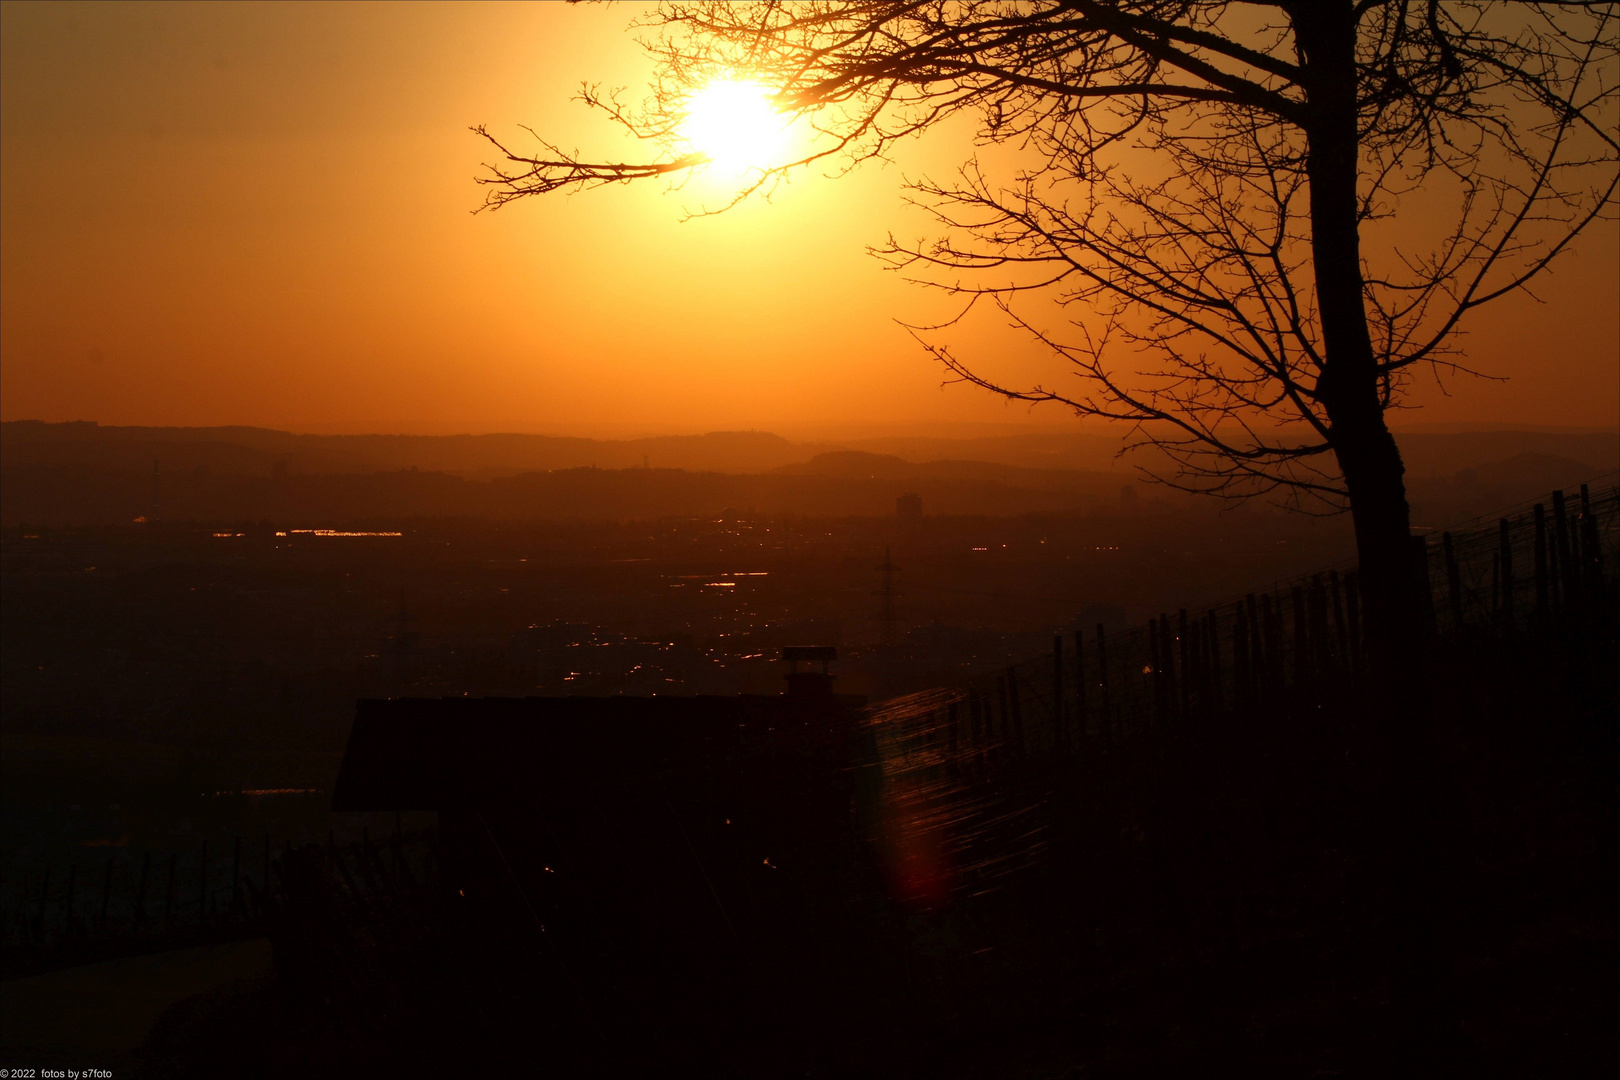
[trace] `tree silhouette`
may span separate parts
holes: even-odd
[[[778,108],[810,119],[819,135],[802,157],[756,171],[742,186],[743,196],[820,159],[852,166],[963,113],[976,118],[978,147],[1009,145],[1018,170],[1000,181],[975,153],[949,181],[922,180],[911,187],[941,226],[936,240],[911,246],[891,239],[877,254],[931,286],[998,306],[1066,363],[1062,383],[1018,387],[995,380],[936,341],[938,326],[912,330],[953,376],[1011,398],[1122,421],[1168,457],[1157,477],[1180,487],[1236,498],[1275,492],[1298,507],[1351,510],[1372,637],[1394,652],[1408,647],[1417,592],[1401,456],[1385,420],[1417,370],[1467,371],[1455,334],[1471,310],[1525,287],[1592,222],[1616,209],[1616,3],[1507,4],[1398,0],[1308,0],[1271,4],[1104,0],[993,2],[664,3],[638,20],[659,71],[646,101],[634,107],[588,86],[582,99],[661,148],[648,162],[591,163],[541,140],[536,153],[519,153],[478,127],[502,155],[482,177],[489,208],[544,192],[684,173],[705,160],[682,150],[677,131],[686,94],[713,78],[745,76],[775,88]]]

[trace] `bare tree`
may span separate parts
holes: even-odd
[[[851,166],[964,112],[977,119],[978,145],[1018,164],[999,181],[976,152],[950,181],[920,181],[912,192],[940,223],[938,239],[913,246],[891,240],[878,254],[931,286],[1000,307],[1066,363],[1052,385],[1007,386],[938,342],[937,327],[913,329],[952,375],[1008,397],[1121,421],[1169,456],[1163,481],[1232,498],[1275,491],[1297,505],[1351,510],[1372,628],[1388,648],[1403,648],[1416,596],[1402,460],[1385,418],[1417,370],[1466,371],[1455,335],[1470,311],[1529,285],[1592,221],[1615,213],[1618,4],[1331,0],[1247,4],[1157,0],[1088,1],[664,3],[639,20],[659,71],[647,100],[633,109],[588,87],[583,99],[662,149],[647,162],[591,163],[542,141],[535,153],[513,151],[479,127],[502,154],[482,178],[490,208],[543,192],[683,173],[705,160],[681,151],[677,133],[685,95],[712,78],[743,74],[776,88],[779,109],[809,118],[820,136],[800,158],[756,171],[744,195],[819,159]]]

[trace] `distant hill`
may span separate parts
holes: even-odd
[[[1094,513],[1120,511],[1122,488],[1136,488],[1138,507],[1181,504],[1183,496],[1141,483],[1114,454],[1119,442],[1099,436],[1038,434],[966,439],[916,438],[867,439],[848,446],[796,443],[763,431],[616,440],[513,434],[451,436],[303,435],[250,427],[180,428],[124,427],[20,421],[0,424],[0,521],[48,524],[124,523],[153,510],[155,461],[159,514],[174,520],[353,520],[370,517],[449,516],[630,519],[715,513],[728,507],[770,513],[887,516],[898,494],[917,492],[928,514]],[[1426,525],[1473,516],[1620,468],[1620,435],[1513,431],[1409,434],[1402,437],[1414,514]]]
[[[1124,444],[1123,434],[1033,433],[967,438],[919,437],[882,437],[843,441],[847,449],[897,457],[910,462],[925,462],[943,460],[968,460],[1037,469],[1075,469],[1103,472],[1126,472],[1132,469],[1131,460],[1118,456]]]
[[[0,423],[0,455],[15,463],[94,466],[150,469],[154,459],[170,470],[191,471],[201,466],[209,471],[270,475],[279,462],[291,473],[349,474],[413,468],[466,476],[508,475],[524,471],[593,467],[617,469],[643,466],[740,473],[759,472],[807,458],[828,447],[796,444],[766,432],[718,432],[701,435],[609,440],[518,434],[431,436],[391,435],[305,435],[252,427],[175,428],[102,426],[92,422],[49,424],[32,420]]]
[[[1525,453],[1555,456],[1587,464],[1600,473],[1620,468],[1620,431],[1564,432],[1507,430],[1452,432],[1396,432],[1409,477],[1444,478],[1469,468],[1478,468]],[[1002,464],[1035,469],[1076,469],[1109,472],[1131,471],[1135,462],[1131,455],[1120,457],[1122,437],[1085,433],[1066,434],[1036,433],[965,439],[902,437],[873,438],[843,442],[846,448],[918,462],[953,459]]]
[[[761,472],[807,463],[825,453],[851,452],[915,463],[954,461],[1005,465],[1026,469],[1131,472],[1132,459],[1118,457],[1122,438],[1109,435],[1036,433],[975,438],[891,437],[849,440],[840,444],[792,442],[772,433],[752,431],[615,440],[521,434],[429,436],[395,435],[306,435],[253,427],[161,427],[105,426],[90,422],[11,421],[0,424],[0,452],[16,463],[84,464],[149,470],[155,457],[171,468],[269,474],[279,461],[294,473],[349,473],[414,468],[472,477],[587,466],[613,469],[643,466],[737,473]],[[1403,433],[1398,436],[1410,476],[1442,477],[1525,453],[1560,456],[1605,470],[1620,468],[1620,433],[1501,432]]]
[[[1409,476],[1427,478],[1449,477],[1467,470],[1492,468],[1511,459],[1523,458],[1560,459],[1585,465],[1594,473],[1620,470],[1620,431],[1577,433],[1522,431],[1497,431],[1493,432],[1427,433],[1398,433],[1397,438]]]
[[[1447,477],[1414,477],[1408,481],[1408,490],[1415,524],[1436,527],[1494,513],[1517,503],[1545,496],[1555,488],[1570,488],[1614,470],[1612,465],[1606,470],[1593,463],[1557,455],[1526,451],[1501,460],[1463,469]]]

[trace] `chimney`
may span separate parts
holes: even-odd
[[[837,658],[836,648],[831,646],[788,646],[783,649],[783,659],[790,667],[785,677],[788,685],[786,694],[796,697],[831,697],[834,677],[828,670],[829,663]],[[801,663],[812,665],[819,662],[820,670],[801,671],[799,667]]]

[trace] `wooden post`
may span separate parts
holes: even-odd
[[[1251,667],[1248,619],[1244,605],[1240,603],[1236,607],[1233,626],[1234,705],[1238,710],[1252,706]]]
[[[1176,709],[1176,696],[1180,675],[1175,654],[1175,635],[1167,615],[1161,613],[1158,628],[1160,639],[1160,658],[1162,662],[1162,673],[1164,681],[1164,698],[1163,709],[1165,718],[1173,715]]]
[[[232,892],[230,910],[233,915],[239,911],[240,907],[241,875],[241,837],[238,835],[233,838],[233,857]]]
[[[1008,688],[1005,674],[996,676],[996,684],[997,726],[999,730],[1000,741],[1004,744],[1010,743],[1011,721],[1011,713],[1008,701]]]
[[[1326,587],[1320,573],[1312,576],[1307,595],[1307,605],[1311,647],[1311,669],[1314,674],[1326,673],[1331,662],[1328,623],[1328,605]]]
[[[1022,725],[1020,691],[1014,666],[1009,665],[1006,670],[1006,681],[1014,742],[1017,752],[1021,754],[1025,751],[1025,739]]]
[[[1282,678],[1283,669],[1280,646],[1280,626],[1271,594],[1262,594],[1260,607],[1263,624],[1264,647],[1262,651],[1265,677],[1264,684],[1268,701],[1274,699]]]
[[[1578,571],[1572,545],[1565,498],[1562,489],[1552,494],[1554,517],[1554,546],[1559,573],[1557,582],[1562,610],[1572,613],[1578,606],[1580,599],[1580,591],[1576,583]]]
[[[1078,629],[1074,633],[1074,663],[1077,692],[1076,727],[1078,737],[1082,742],[1086,736],[1087,688],[1084,662],[1083,631]]]
[[[1273,667],[1273,679],[1280,698],[1287,681],[1287,640],[1282,602],[1282,598],[1278,593],[1268,598],[1273,601],[1273,606],[1269,613],[1270,621],[1268,644],[1268,655]]]
[[[1179,673],[1176,669],[1176,661],[1174,653],[1175,644],[1174,635],[1167,614],[1161,613],[1159,620],[1159,628],[1161,636],[1161,659],[1163,663],[1163,671],[1170,683],[1167,687],[1167,692],[1173,692],[1175,681],[1179,678]]]
[[[1500,552],[1493,552],[1491,568],[1491,597],[1490,620],[1493,626],[1499,625],[1501,621],[1501,559]]]
[[[1569,570],[1570,590],[1573,595],[1582,595],[1581,585],[1584,572],[1585,556],[1583,549],[1584,538],[1581,513],[1575,506],[1566,504],[1567,513],[1569,517],[1568,524],[1570,564]]]
[[[998,736],[996,726],[997,718],[992,687],[986,684],[983,688],[983,693],[977,699],[979,704],[982,736],[982,745],[987,755],[990,746],[996,742]]]
[[[1190,719],[1199,707],[1202,675],[1201,643],[1199,639],[1199,627],[1195,621],[1190,621],[1185,627],[1178,630],[1180,678],[1178,700],[1179,716]]]
[[[1556,618],[1564,612],[1566,599],[1561,588],[1563,568],[1557,537],[1556,520],[1548,526],[1548,583],[1551,613]]]
[[[262,896],[264,901],[268,902],[271,883],[271,842],[270,833],[266,831],[263,838],[263,857]]]
[[[1184,698],[1190,702],[1192,710],[1198,715],[1207,717],[1211,700],[1206,635],[1207,627],[1206,620],[1195,617],[1190,620],[1188,630],[1191,640],[1188,656],[1191,666],[1186,680],[1191,686],[1190,692],[1184,691]]]
[[[138,882],[133,920],[133,925],[138,928],[145,924],[146,912],[146,896],[148,884],[151,857],[151,853],[149,849],[143,851],[143,857]]]
[[[1256,594],[1250,593],[1246,596],[1245,605],[1250,641],[1248,652],[1251,668],[1249,674],[1249,688],[1252,695],[1251,706],[1256,705],[1261,697],[1264,665],[1263,631]]]
[[[1426,637],[1432,638],[1436,631],[1436,619],[1433,598],[1433,588],[1429,568],[1428,550],[1425,536],[1414,536],[1410,538],[1416,576],[1416,585],[1420,616],[1423,622],[1422,631]]]
[[[1096,627],[1098,655],[1099,689],[1100,693],[1099,712],[1100,725],[1105,745],[1112,745],[1113,737],[1113,729],[1109,688],[1106,637],[1104,626],[1099,622]]]
[[[1215,611],[1211,610],[1207,615],[1205,620],[1207,628],[1210,699],[1214,712],[1218,714],[1223,711],[1223,693],[1219,635],[1219,622]]]
[[[1448,598],[1452,632],[1460,631],[1463,622],[1462,586],[1460,576],[1460,569],[1455,555],[1452,534],[1448,531],[1442,533],[1442,544],[1447,576]]]
[[[1601,542],[1597,522],[1592,513],[1588,485],[1584,484],[1580,486],[1581,514],[1581,524],[1583,535],[1583,563],[1586,579],[1586,588],[1593,602],[1600,600],[1604,587]]]
[[[1194,624],[1197,629],[1198,651],[1200,670],[1200,707],[1206,716],[1213,717],[1218,707],[1217,703],[1219,691],[1217,675],[1216,647],[1215,640],[1216,626],[1211,613],[1207,612],[1201,617],[1196,617]]]
[[[1506,517],[1499,519],[1500,603],[1500,619],[1504,626],[1511,626],[1514,621],[1514,598],[1515,586],[1512,557],[1511,524]]]
[[[1189,626],[1186,608],[1181,608],[1178,613],[1177,634],[1179,641],[1179,666],[1180,670],[1179,693],[1179,712],[1182,717],[1189,715],[1196,676],[1194,669],[1189,660],[1193,654],[1192,643],[1189,639]]]
[[[198,892],[199,908],[199,923],[205,923],[207,919],[207,891],[208,867],[207,840],[203,839],[200,854],[200,868]]]
[[[1066,742],[1063,721],[1063,668],[1063,640],[1060,632],[1054,635],[1052,699],[1051,710],[1053,739],[1056,744],[1062,745]]]
[[[1536,612],[1538,619],[1546,619],[1550,614],[1550,597],[1546,519],[1543,504],[1537,503],[1533,508],[1535,530],[1534,553]]]
[[[1294,627],[1294,681],[1297,686],[1305,684],[1309,674],[1309,638],[1304,591],[1301,586],[1295,585],[1291,590]]]
[[[1147,631],[1148,665],[1151,670],[1152,708],[1155,715],[1161,714],[1163,708],[1162,699],[1162,673],[1163,663],[1159,655],[1160,649],[1160,637],[1157,620],[1150,618]]]
[[[1337,569],[1329,572],[1329,584],[1333,614],[1335,637],[1335,655],[1333,661],[1334,666],[1342,673],[1348,669],[1348,660],[1349,652],[1340,576]]]

